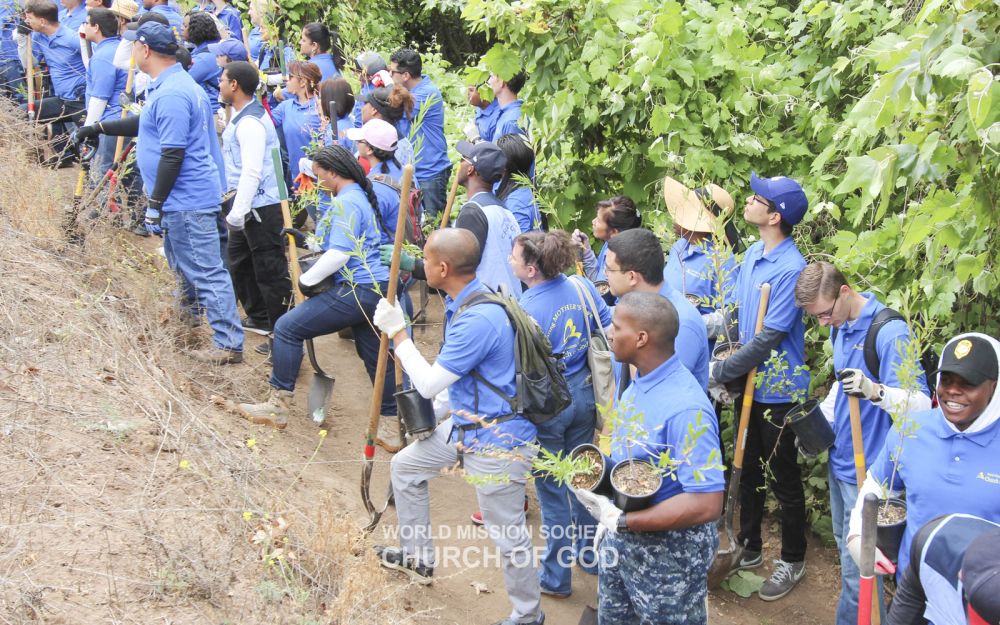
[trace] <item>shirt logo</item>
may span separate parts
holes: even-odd
[[[1000,485],[1000,474],[982,472],[981,470],[976,477],[981,480],[988,483],[996,485]]]
[[[955,347],[954,351],[954,355],[956,359],[961,359],[965,357],[970,353],[972,348],[972,344],[970,340],[965,339],[958,342]]]
[[[564,329],[563,344],[566,345],[569,341],[569,339],[578,338],[582,337],[581,333],[578,331],[572,318],[567,320]]]

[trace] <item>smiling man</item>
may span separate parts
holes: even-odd
[[[996,393],[1000,342],[984,334],[970,333],[956,336],[945,346],[938,371],[937,395],[940,404],[938,408],[903,416],[897,420],[887,436],[883,448],[869,469],[851,517],[848,548],[856,563],[860,560],[861,503],[867,493],[874,493],[881,497],[894,496],[905,490],[907,505],[906,525],[899,551],[897,578],[901,577],[909,565],[910,546],[917,531],[933,518],[950,513],[972,514],[993,522],[1000,522],[1000,427],[1000,400]],[[876,572],[892,572],[894,567],[881,552],[876,549]]]

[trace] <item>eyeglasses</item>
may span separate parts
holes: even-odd
[[[773,203],[759,195],[757,193],[750,197],[753,201],[758,202],[764,205],[769,209],[773,209],[774,207]]]
[[[389,72],[392,75],[401,75],[406,72],[404,72],[396,69],[390,69]]]
[[[634,270],[614,269],[606,266],[605,269],[605,273],[626,273]]]
[[[813,315],[819,320],[831,320],[838,301],[839,301],[840,292],[839,291],[834,301],[832,306],[826,311]]]

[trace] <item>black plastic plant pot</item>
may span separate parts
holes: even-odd
[[[896,498],[890,498],[879,503],[879,519],[876,532],[876,546],[894,564],[898,562],[899,549],[906,526],[906,502]],[[902,518],[888,523],[882,523],[883,507],[901,509],[903,513]]]
[[[806,456],[813,457],[830,448],[835,440],[835,434],[821,410],[818,400],[809,400],[788,412],[786,416],[786,423],[791,427],[799,441],[799,448]]]
[[[414,388],[394,393],[398,412],[408,436],[420,440],[429,437],[437,426],[432,399],[423,398]]]
[[[613,492],[613,502],[617,507],[625,512],[633,512],[648,508],[652,503],[655,494],[662,484],[662,475],[659,469],[651,463],[643,460],[629,460],[618,463],[611,471],[611,485]],[[621,472],[629,471],[632,464],[637,465],[642,464],[652,468],[655,476],[655,487],[650,483],[651,490],[638,494],[625,493],[621,490],[618,483],[621,478]]]
[[[610,498],[612,495],[612,491],[610,483],[610,473],[609,468],[612,464],[609,458],[604,454],[600,450],[596,445],[588,443],[577,446],[572,450],[570,456],[575,457],[584,451],[595,452],[590,454],[594,458],[600,458],[600,476],[598,480],[588,487],[572,484],[574,488],[581,488]]]
[[[711,361],[715,362],[719,362],[724,360],[742,347],[742,343],[734,341],[720,340],[713,349]],[[730,394],[737,395],[742,394],[745,389],[746,380],[746,376],[742,376],[723,384]]]

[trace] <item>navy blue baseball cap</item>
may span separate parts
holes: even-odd
[[[248,52],[241,41],[231,38],[217,43],[208,45],[208,49],[210,53],[216,56],[227,56],[232,61],[248,61]]]
[[[507,158],[504,152],[494,143],[487,141],[481,141],[473,144],[467,141],[459,141],[456,146],[456,151],[474,166],[479,176],[487,183],[496,183],[501,179],[507,164]]]
[[[122,37],[128,41],[138,41],[146,45],[155,52],[167,55],[172,55],[176,53],[178,45],[172,29],[168,26],[155,22],[150,21],[139,26],[134,30],[126,30]]]
[[[808,208],[808,200],[800,184],[794,180],[785,176],[780,176],[768,178],[759,178],[756,173],[752,171],[750,183],[751,189],[757,194],[771,202],[781,215],[783,220],[790,225],[798,224],[803,218]]]

